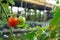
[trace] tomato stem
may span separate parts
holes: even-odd
[[[17,40],[15,38],[11,27],[9,27],[10,29],[12,40]]]
[[[8,19],[7,13],[6,12],[2,5],[1,1],[0,4],[0,5],[2,9],[6,16],[6,19]]]

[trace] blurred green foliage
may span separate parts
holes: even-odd
[[[44,27],[42,28],[38,26],[36,26],[37,32],[34,32],[33,28],[30,28],[32,31],[28,33],[22,35],[22,40],[34,40],[35,37],[37,37],[37,40],[49,40],[49,38],[53,38],[51,40],[55,38],[57,39],[58,38],[59,40],[60,36],[60,8],[59,7],[55,7],[55,8],[52,13],[55,14],[52,16],[55,16],[51,19],[50,24],[49,28],[50,26],[53,30],[50,29],[50,31],[48,27]],[[3,8],[4,8],[6,13],[9,13],[9,8],[8,10],[9,3],[13,5],[14,5],[14,4],[13,0],[7,0],[8,3],[3,3],[5,4],[2,3]],[[2,13],[0,17],[0,27],[5,24],[6,24],[7,20],[5,17],[6,17],[6,16],[2,10]],[[28,25],[26,23],[25,28],[28,28]],[[37,16],[38,18],[38,14],[40,16],[38,13]],[[32,20],[34,17],[33,15]],[[1,3],[2,0],[0,0]],[[57,0],[57,2],[58,2],[58,1]],[[47,31],[49,32],[46,32]],[[56,35],[57,35],[57,36],[56,37]],[[1,40],[1,39],[0,38],[0,40]]]

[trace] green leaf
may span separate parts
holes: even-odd
[[[27,24],[25,24],[25,28],[28,28],[29,25]]]
[[[47,30],[49,27],[50,26],[46,26],[41,28],[43,30]]]
[[[9,11],[8,5],[9,7],[8,3],[2,3],[2,5],[6,12],[10,12]]]
[[[40,40],[47,40],[47,33],[43,32],[40,37]]]
[[[59,4],[59,0],[56,0],[56,4]]]
[[[21,24],[17,25],[18,28],[24,27],[24,25],[19,25]]]
[[[13,5],[15,5],[14,0],[8,0],[6,1]]]
[[[37,34],[40,35],[42,34],[43,30],[38,26],[35,27],[38,29]]]
[[[51,38],[55,38],[56,36],[56,32],[55,31],[51,31],[50,36]]]
[[[24,40],[34,40],[34,36],[37,34],[33,31],[22,35],[23,39]]]
[[[2,0],[0,0],[1,3]]]
[[[60,26],[57,26],[55,30],[55,31],[60,32]]]
[[[57,13],[53,19],[52,18],[52,23],[54,23],[56,25],[60,23],[60,13]]]
[[[54,15],[53,16],[54,18],[50,21],[50,25],[55,25],[56,26],[60,24],[60,8],[58,7],[57,6],[53,12]]]
[[[3,40],[2,36],[1,38],[0,36],[0,40]]]

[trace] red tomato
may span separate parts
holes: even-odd
[[[18,19],[14,17],[10,17],[9,19],[8,17],[8,25],[12,27],[15,27],[18,23]]]

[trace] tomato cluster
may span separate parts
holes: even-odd
[[[25,18],[21,16],[22,17],[16,18],[17,17],[12,17],[8,18],[8,24],[10,27],[14,27],[18,24],[24,24],[25,22]]]

